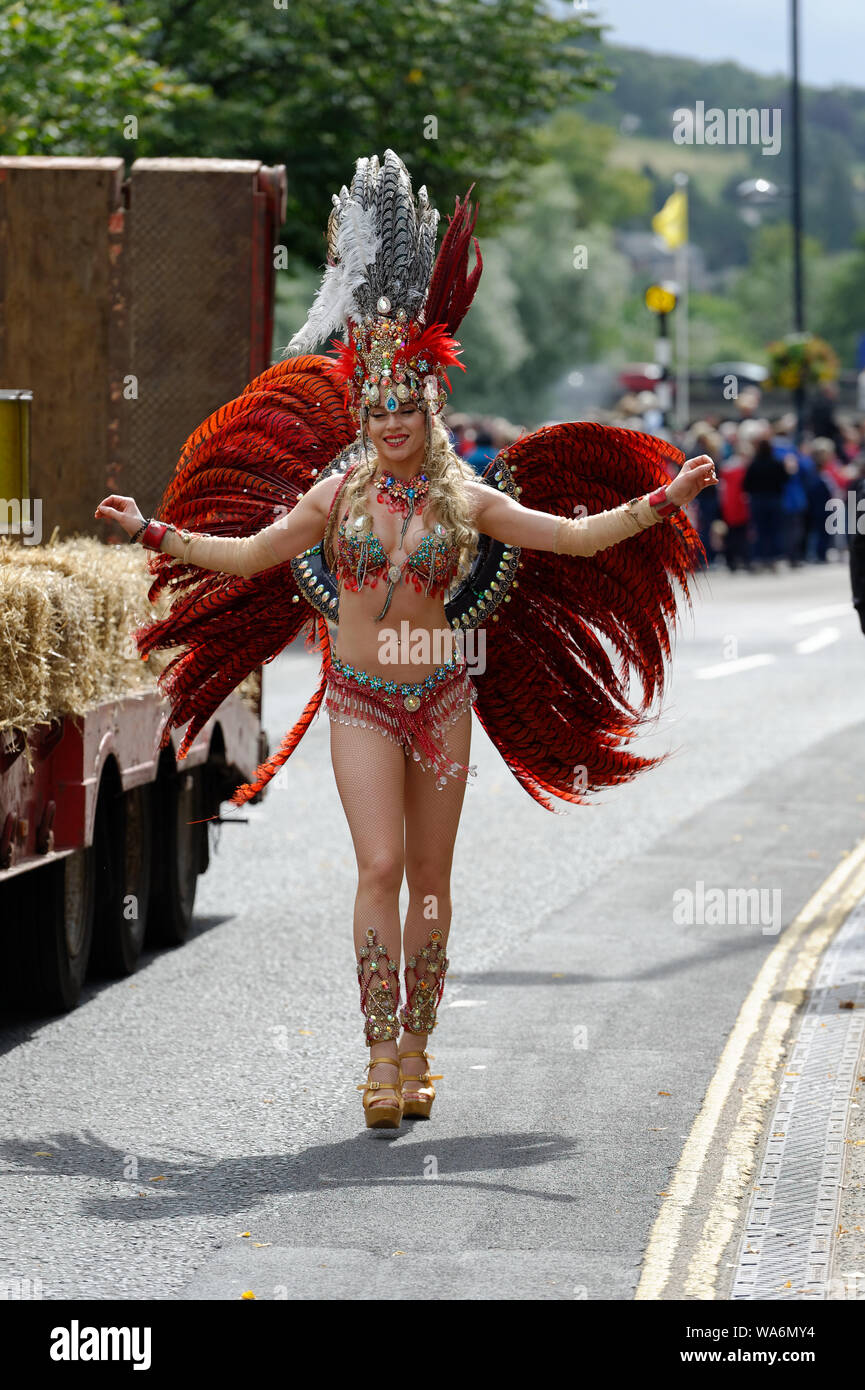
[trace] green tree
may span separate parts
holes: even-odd
[[[156,15],[160,24],[149,36],[149,56],[210,90],[213,100],[142,129],[141,154],[249,157],[287,165],[288,201],[284,240],[291,256],[320,267],[324,261],[323,233],[332,194],[350,179],[356,157],[392,147],[406,160],[416,188],[425,183],[444,215],[473,181],[487,233],[506,222],[522,190],[528,165],[544,157],[534,135],[549,114],[601,85],[606,69],[585,47],[599,27],[583,17],[554,18],[544,0],[415,0],[409,8],[400,0],[280,0],[263,5],[257,0],[129,0],[129,16]]]
[[[743,337],[766,343],[793,331],[793,313],[792,228],[786,223],[763,225],[754,238],[751,262],[732,282],[731,296],[740,313]],[[805,327],[812,327],[817,319],[827,280],[827,262],[821,255],[822,247],[813,237],[803,237],[803,268],[805,292]]]
[[[522,192],[527,165],[545,157],[534,136],[548,114],[603,83],[605,68],[585,47],[599,27],[580,17],[555,18],[540,0],[415,0],[409,11],[401,0],[236,0],[228,7],[220,0],[87,0],[73,7],[68,0],[19,1],[0,10],[0,60],[5,68],[0,113],[0,152],[19,154],[234,157],[286,164],[288,188],[287,215],[281,239],[296,263],[324,264],[323,232],[333,192],[350,179],[356,157],[393,146],[406,162],[417,187],[426,182],[444,214],[473,181],[487,232],[506,221]],[[130,115],[138,119],[134,145],[125,126]]]
[[[550,141],[562,154],[529,171],[525,178],[526,196],[510,224],[495,237],[482,242],[485,267],[477,299],[459,332],[469,370],[465,382],[458,371],[452,376],[455,408],[498,412],[532,425],[549,416],[557,381],[569,371],[621,351],[621,316],[632,279],[629,263],[613,246],[613,232],[595,213],[639,207],[648,190],[639,174],[623,180],[621,171],[604,163],[609,150],[608,132],[588,124],[561,119]],[[539,141],[548,148],[546,132],[539,133]],[[588,170],[582,178],[574,175],[582,166]],[[566,150],[558,144],[567,131]]]
[[[806,164],[806,180],[812,195],[806,203],[806,226],[820,238],[829,252],[848,249],[855,239],[858,223],[855,205],[855,192],[851,168],[840,141],[836,139],[831,141],[821,141],[821,160],[819,170],[815,169],[809,178]]]
[[[38,5],[20,1],[0,8],[0,153],[8,155],[66,155],[123,154],[133,147],[124,136],[124,123],[131,114],[145,123],[164,112],[186,110],[207,96],[207,90],[186,81],[183,74],[166,67],[143,53],[148,38],[159,22],[144,15],[131,23],[121,6],[102,0],[86,0],[72,8],[66,0],[41,0]]]
[[[569,110],[555,114],[537,133],[537,146],[545,161],[554,161],[576,196],[579,215],[582,220],[619,225],[645,219],[651,211],[652,183],[645,175],[612,165],[610,161],[617,141],[616,133],[612,128],[588,121],[579,111]]]
[[[865,233],[860,233],[853,251],[839,260],[833,270],[815,317],[815,331],[830,342],[841,359],[843,367],[855,368],[858,343],[865,330]]]

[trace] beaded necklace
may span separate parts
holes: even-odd
[[[400,512],[404,517],[398,548],[402,548],[407,529],[415,511],[421,512],[428,498],[429,484],[426,473],[415,474],[407,480],[397,477],[386,470],[378,481],[378,500],[385,503],[392,513]],[[385,603],[380,613],[374,618],[378,622],[387,612],[393,595],[395,583],[402,577],[402,567],[391,564],[387,572],[389,587]]]
[[[377,481],[378,493],[378,500],[385,503],[391,512],[412,515],[415,510],[420,512],[428,499],[429,483],[426,473],[416,474],[406,480],[385,471]]]

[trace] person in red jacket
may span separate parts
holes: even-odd
[[[817,467],[827,480],[836,490],[836,496],[845,497],[848,489],[856,477],[856,470],[839,457],[834,441],[827,437],[817,437],[810,444],[810,454]]]
[[[750,446],[744,445],[720,465],[719,497],[721,516],[726,526],[724,553],[727,565],[731,572],[740,567],[751,571],[749,530],[750,514],[748,499],[742,486],[751,450]]]

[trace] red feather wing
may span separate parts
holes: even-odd
[[[287,358],[256,377],[238,397],[219,408],[189,436],[159,507],[158,516],[181,527],[216,535],[242,536],[256,533],[293,505],[315,483],[315,477],[355,436],[331,359],[318,355]],[[197,734],[225,698],[256,667],[272,659],[299,635],[304,623],[312,619],[308,642],[316,636],[326,664],[329,647],[326,625],[298,590],[289,561],[247,578],[185,565],[166,555],[155,553],[149,564],[155,578],[148,595],[152,602],[163,587],[175,594],[168,614],[132,633],[142,657],[157,649],[183,647],[162,672],[157,683],[172,705],[161,745],[166,746],[172,729],[189,722],[177,756],[182,759]],[[257,772],[256,779],[231,798],[238,806],[259,790],[292,752],[322,700],[323,682],[277,752]]]
[[[485,671],[476,677],[478,718],[517,779],[542,806],[555,811],[548,795],[583,804],[587,794],[627,780],[669,756],[646,758],[629,753],[625,746],[645,722],[653,700],[662,694],[680,596],[692,607],[688,578],[707,560],[697,532],[683,513],[586,558],[522,549],[518,586],[507,605],[498,606],[499,621],[487,628],[488,651]],[[684,456],[670,445],[649,435],[587,423],[567,423],[541,429],[520,439],[499,457],[514,469],[522,506],[571,517],[580,505],[590,514],[612,508],[668,482]],[[642,698],[636,705],[630,698],[630,676],[640,681]],[[485,472],[493,475],[500,460],[492,460]]]

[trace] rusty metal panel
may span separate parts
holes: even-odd
[[[107,464],[104,493],[130,494],[132,489],[128,487],[129,425],[130,421],[126,398],[132,371],[131,352],[131,307],[130,296],[131,262],[129,238],[130,213],[127,207],[129,188],[128,180],[123,183],[124,204],[111,212],[108,227],[109,277],[108,282],[108,377]],[[103,533],[109,528],[100,522],[100,529]]]
[[[253,292],[254,196],[260,163],[252,160],[140,159],[133,163],[130,176],[131,244],[132,359],[137,397],[128,401],[130,436],[127,482],[145,514],[153,513],[188,435],[212,411],[238,394],[250,379],[250,336]]]
[[[117,540],[116,528],[93,520],[94,503],[110,492],[133,495],[146,515],[155,511],[187,437],[209,413],[237,395],[271,360],[274,285],[273,244],[285,214],[285,166],[268,167],[255,160],[173,159],[136,160],[126,181],[121,158],[0,157],[0,388],[33,390],[31,494],[41,500],[44,537],[57,525],[62,537],[78,531]]]
[[[253,289],[250,349],[250,378],[256,376],[271,364],[274,324],[275,296],[275,265],[274,258],[276,237],[285,219],[287,199],[287,185],[285,165],[260,169],[254,200],[256,227],[253,246]]]
[[[0,158],[0,387],[32,389],[31,495],[41,501],[43,538],[47,539],[56,524],[62,537],[77,531],[94,532],[93,505],[108,490],[109,348],[111,321],[109,222],[122,205],[123,159],[39,156]]]

